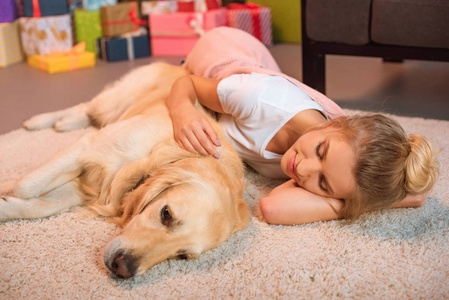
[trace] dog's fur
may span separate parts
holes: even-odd
[[[23,124],[27,129],[34,130],[52,127],[58,131],[68,131],[94,124],[102,129],[85,136],[42,167],[18,181],[9,196],[0,198],[0,220],[23,218],[40,218],[56,214],[75,206],[85,204],[101,215],[115,218],[124,230],[104,249],[104,262],[108,269],[118,277],[127,278],[142,273],[154,265],[169,258],[191,258],[217,246],[225,240],[234,232],[247,227],[250,219],[249,207],[243,199],[243,184],[244,168],[235,150],[222,136],[218,124],[197,104],[197,108],[204,112],[219,135],[222,145],[218,148],[220,159],[193,154],[178,147],[173,138],[172,124],[165,103],[172,85],[177,78],[188,74],[184,68],[161,63],[157,63],[136,69],[102,92],[89,102],[64,110],[35,116]]]

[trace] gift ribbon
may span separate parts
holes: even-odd
[[[79,62],[79,55],[85,53],[86,43],[84,42],[80,42],[69,50],[67,51],[60,51],[50,52],[49,54],[45,55],[45,58],[51,59],[53,58],[64,57],[68,56],[70,60],[70,64],[69,69],[71,71],[78,69]],[[41,64],[40,66],[42,70],[46,70],[46,66],[45,65],[44,60],[41,60]]]
[[[205,34],[204,28],[203,30],[204,24],[203,26],[204,21],[204,17],[202,13],[197,13],[196,12],[195,17],[191,17],[186,20],[188,25],[201,37]]]
[[[127,43],[127,46],[128,60],[134,60],[135,58],[134,51],[133,36],[125,36],[122,38],[125,38]],[[109,41],[103,38],[101,39],[100,40],[100,49],[101,59],[106,60],[107,62],[108,58],[106,46],[106,42]]]
[[[32,0],[33,13],[33,17],[41,17],[41,12],[40,7],[39,0]]]
[[[152,31],[151,34],[152,37],[177,37],[182,38],[184,37],[189,38],[201,36],[205,35],[204,24],[204,13],[195,13],[194,16],[189,17],[185,20],[186,24],[193,30],[181,31],[174,30],[162,31]]]
[[[263,6],[250,2],[244,4],[235,3],[231,3],[226,6],[229,9],[246,9],[250,11],[252,19],[253,31],[253,35],[260,40],[261,40],[261,31],[259,15],[260,15],[259,9]]]
[[[134,52],[133,37],[126,37],[127,45],[128,56],[128,60],[134,60]]]
[[[135,2],[130,2],[131,8],[131,9],[128,13],[128,15],[130,19],[126,20],[117,20],[113,21],[103,22],[103,26],[107,26],[118,25],[122,24],[133,23],[133,30],[137,30],[139,25],[145,25],[146,23],[147,22],[138,18],[137,19],[137,15],[136,10],[137,10]]]

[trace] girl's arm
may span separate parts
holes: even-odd
[[[221,146],[217,135],[208,121],[194,106],[196,100],[210,109],[220,113],[223,112],[217,93],[218,80],[191,75],[190,76],[182,77],[175,81],[166,102],[168,108],[173,122],[174,137],[177,143],[190,152],[197,152],[204,155],[210,154],[217,158],[219,157],[217,152],[214,146]]]
[[[332,220],[341,218],[337,212],[341,210],[343,206],[343,201],[331,198],[325,198],[312,193],[298,186],[294,180],[290,180],[270,191],[268,195],[260,200],[260,206],[261,212],[266,221],[271,224],[282,225],[296,225],[315,222]]]
[[[294,180],[290,180],[270,191],[268,195],[260,200],[260,206],[261,212],[266,221],[271,224],[282,225],[298,225],[312,222],[332,220],[342,218],[337,214],[343,207],[344,203],[342,200],[331,198],[325,198],[312,193],[298,186]],[[416,195],[409,195],[404,199],[392,207],[396,208],[417,207],[421,207],[432,191]]]

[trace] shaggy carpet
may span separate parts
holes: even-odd
[[[449,122],[416,118],[396,117],[408,132],[426,135],[436,147],[445,149],[440,154],[441,172],[439,180],[426,204],[422,208],[396,209],[365,214],[351,225],[343,221],[320,222],[299,226],[270,226],[260,218],[258,200],[280,182],[262,177],[249,169],[245,177],[249,184],[244,197],[252,209],[253,217],[249,228],[235,234],[220,246],[190,261],[170,260],[153,267],[142,276],[129,280],[112,279],[102,263],[102,248],[120,231],[117,227],[83,207],[77,207],[66,213],[40,220],[19,220],[0,223],[0,299],[178,299],[222,299],[237,298],[264,299],[268,298],[291,299],[355,298],[360,299],[449,299],[449,151]],[[20,128],[0,137],[0,184],[7,184],[36,168],[52,157],[60,149],[66,146],[93,128],[67,133],[56,133],[51,130],[28,132]]]

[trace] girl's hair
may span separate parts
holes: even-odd
[[[436,155],[431,144],[424,136],[413,134],[407,135],[399,123],[392,119],[380,114],[371,115],[359,115],[348,117],[341,117],[330,121],[325,125],[335,127],[351,145],[355,154],[355,162],[353,168],[353,173],[356,187],[351,198],[345,200],[345,205],[340,212],[341,216],[347,219],[354,219],[369,210],[387,208],[400,201],[408,194],[419,194],[429,191],[438,179],[439,167]]]

